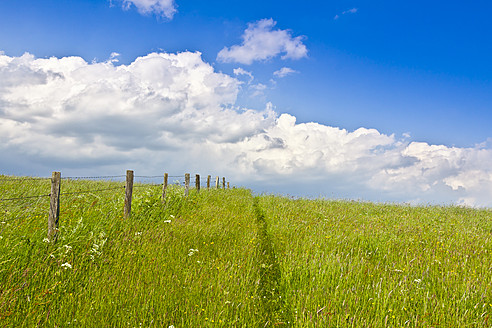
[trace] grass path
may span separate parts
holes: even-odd
[[[258,197],[254,197],[253,204],[256,219],[256,223],[258,231],[257,254],[257,267],[259,274],[259,279],[257,289],[257,295],[259,302],[261,322],[264,322],[263,327],[285,327],[292,323],[291,315],[285,303],[285,296],[282,295],[282,275],[275,250],[268,229],[268,225],[263,211],[260,207]]]

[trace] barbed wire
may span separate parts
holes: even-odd
[[[41,181],[45,180],[49,180],[52,178],[48,177],[13,177],[9,178],[0,178],[0,181],[23,181],[36,180]]]
[[[30,199],[36,198],[49,197],[52,195],[50,194],[45,194],[47,195],[28,196],[21,197],[9,198],[4,198],[0,199],[0,201],[11,201],[15,200]]]
[[[71,180],[94,179],[100,179],[123,178],[127,175],[106,175],[104,176],[76,176],[62,177],[62,180]],[[119,186],[117,187],[105,188],[99,189],[60,193],[60,195],[67,195],[84,194],[105,191],[121,189],[125,189],[125,186]],[[34,181],[32,180],[40,181],[49,180],[52,178],[46,177],[13,177],[11,178],[0,178],[0,181]],[[10,201],[48,197],[52,194],[42,194],[44,195],[29,196],[6,198],[1,198],[0,201]],[[165,175],[138,175],[134,178],[148,179],[163,178]],[[163,186],[163,183],[155,184],[157,183],[144,183],[142,186],[134,185],[134,188],[144,188],[150,186]],[[186,181],[178,181],[169,182],[168,185],[186,185]],[[196,180],[196,176],[194,177],[190,175],[190,186],[195,185]],[[185,178],[185,175],[168,175],[168,178]],[[208,181],[208,177],[202,176],[198,179],[202,182]],[[215,178],[211,176],[210,177],[211,186],[215,183]]]
[[[67,179],[75,180],[90,179],[105,179],[118,178],[122,178],[127,176],[125,175],[109,175],[107,176],[82,176],[76,177],[78,176],[72,177],[62,177],[62,180]]]
[[[15,217],[7,218],[6,216],[0,220],[4,227],[0,224],[0,235],[8,225],[4,223],[7,223],[20,220],[26,220],[37,217],[32,215],[22,215],[30,208],[38,207],[41,201],[34,201],[35,199],[47,198],[51,196],[51,193],[44,194],[18,197],[0,198],[0,202],[20,201],[32,199],[32,201],[22,202],[28,206],[26,207],[22,206],[22,209],[16,210],[8,216],[18,215]],[[114,187],[66,192],[61,192],[58,196],[79,195],[88,194],[106,191],[126,189],[125,185],[119,185]],[[107,175],[103,176],[71,176],[61,178],[65,180],[102,179],[121,178],[127,177],[126,175]],[[0,178],[0,181],[19,181],[17,182],[33,181],[44,182],[52,179],[48,177],[10,177],[8,178]],[[168,178],[178,179],[169,183],[168,186],[172,186],[181,187],[186,186],[185,175],[168,175]],[[132,188],[162,187],[164,183],[147,183],[139,181],[134,184]],[[138,175],[133,178],[142,179],[150,179],[163,178],[165,175]],[[208,176],[200,176],[199,181],[202,182],[200,187],[204,189],[207,188],[205,181],[209,181]],[[190,175],[189,188],[196,188],[196,176]],[[216,177],[210,176],[210,187],[215,187]],[[220,185],[222,185],[222,179],[220,179]],[[122,181],[113,183],[122,183]]]
[[[102,189],[88,190],[73,192],[68,192],[60,193],[60,197],[62,195],[71,195],[78,194],[91,193],[103,191],[114,190],[121,189],[125,189],[125,187],[124,186],[120,186],[118,187],[104,188]]]
[[[164,184],[149,184],[145,185],[135,185],[133,186],[134,190],[136,188],[142,188],[155,187],[159,187],[163,185]]]
[[[104,179],[119,178],[123,178],[127,175],[106,175],[104,176],[73,176],[61,177],[62,180],[66,180],[70,179],[74,180],[87,179]],[[40,180],[38,181],[46,180],[50,180],[52,177],[11,177],[5,178],[0,178],[0,181],[11,181],[16,180],[20,181],[33,180]],[[160,175],[135,175],[134,178],[163,178],[164,174]],[[181,175],[168,175],[168,178],[182,178],[186,176],[183,174]],[[207,179],[207,176],[201,175],[201,179]],[[190,178],[196,176],[191,174],[190,174]],[[210,177],[213,179],[213,176]]]

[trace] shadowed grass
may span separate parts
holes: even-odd
[[[253,205],[256,218],[256,222],[258,231],[257,252],[257,265],[259,272],[259,277],[257,291],[259,314],[261,321],[263,327],[284,327],[289,325],[293,321],[282,297],[282,290],[281,282],[282,276],[271,238],[268,231],[267,222],[263,211],[258,204],[258,197],[255,197]]]

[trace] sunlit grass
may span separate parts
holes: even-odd
[[[15,327],[47,326],[130,327],[327,327],[492,327],[492,211],[456,207],[417,207],[338,201],[292,199],[272,196],[253,197],[247,189],[191,191],[189,197],[184,197],[182,187],[170,186],[164,204],[161,200],[161,186],[135,184],[131,218],[123,219],[124,190],[122,181],[84,181],[62,180],[59,240],[54,244],[46,240],[49,197],[0,202],[0,326]],[[50,180],[7,181],[0,181],[1,199],[50,194]],[[117,189],[94,192],[85,191],[109,188]]]
[[[193,191],[188,198],[183,197],[183,189],[171,187],[168,191],[166,203],[162,206],[159,186],[136,187],[134,191],[133,216],[126,220],[122,218],[124,191],[114,190],[96,193],[66,195],[62,200],[59,239],[54,245],[45,240],[47,214],[28,221],[21,219],[5,223],[0,242],[0,325],[40,326],[162,326],[189,327],[198,325],[215,327],[246,326],[245,323],[255,321],[254,299],[255,293],[253,286],[255,277],[253,241],[256,235],[249,191],[243,189],[202,191],[198,194]],[[122,184],[115,182],[74,182],[62,181],[62,192],[97,189]],[[41,211],[48,212],[44,203]]]
[[[455,207],[416,207],[336,201],[322,201],[292,200],[276,197],[263,197],[260,204],[265,209],[271,235],[280,260],[286,302],[295,315],[295,327],[332,326],[377,327],[429,327],[433,326],[454,327],[463,326],[486,327],[492,326],[492,226],[492,214],[490,210],[477,210]]]

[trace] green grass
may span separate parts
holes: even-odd
[[[191,191],[189,197],[184,197],[182,188],[171,185],[163,205],[160,186],[136,184],[133,194],[132,218],[123,219],[124,189],[118,189],[87,193],[76,192],[121,187],[121,182],[62,180],[61,202],[59,235],[56,243],[46,242],[49,197],[0,201],[0,327],[70,327],[326,327],[492,327],[492,211],[456,207],[416,207],[340,201],[293,199],[273,196],[253,196],[245,189]],[[0,175],[0,199],[50,194],[50,180],[3,180]]]
[[[455,207],[416,207],[335,201],[290,200],[277,197],[261,197],[260,206],[265,209],[271,236],[278,254],[285,300],[295,315],[295,327],[331,326],[378,327],[492,327],[492,213],[488,210],[477,210]]]

